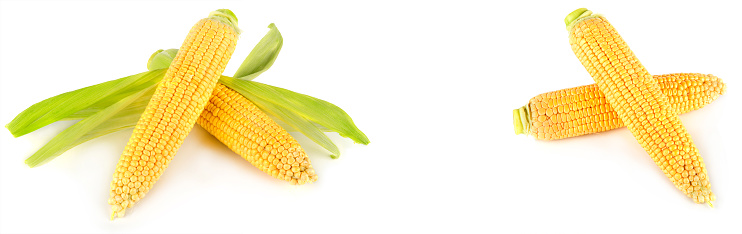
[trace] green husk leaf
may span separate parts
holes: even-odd
[[[164,73],[164,70],[159,70],[141,73],[90,86],[73,91],[68,92],[49,98],[33,105],[16,116],[6,127],[15,138],[34,131],[49,124],[60,120],[73,119],[91,115],[97,109],[101,109],[116,102],[122,98],[131,94],[156,81],[151,79],[155,77],[160,73]]]
[[[147,69],[150,70],[167,69],[177,54],[178,49],[173,49],[163,50],[161,49],[152,54],[152,55],[148,61],[147,65]]]
[[[331,157],[335,158],[339,157],[340,152],[336,145],[318,128],[315,125],[305,118],[291,110],[275,104],[268,100],[263,99],[263,97],[255,95],[253,92],[247,91],[247,88],[240,87],[236,88],[233,88],[252,102],[264,112],[281,120],[288,125],[297,130],[322,147],[332,153]],[[231,80],[235,80],[234,78],[228,77],[222,77],[222,79]],[[253,81],[246,81],[242,83],[258,83]]]
[[[233,89],[239,92],[259,106],[269,106],[266,104],[257,103],[263,101],[271,102],[273,105],[278,106],[303,117],[310,121],[323,126],[330,130],[338,133],[342,136],[352,139],[355,143],[368,144],[369,142],[368,137],[357,128],[348,114],[340,108],[330,103],[323,100],[277,87],[268,85],[253,81],[249,81],[223,76],[219,81]],[[295,127],[288,119],[282,119],[282,121]],[[302,129],[296,129],[298,130],[303,133]],[[272,111],[263,110],[267,112]]]
[[[267,114],[280,126],[289,132],[297,132],[299,131],[295,128],[282,121],[282,120],[275,116],[268,113],[265,114]],[[329,129],[328,129],[325,127],[316,123],[313,122],[311,123],[321,131],[326,132],[333,132]]]
[[[259,104],[255,104],[270,116],[275,116],[279,119],[286,120],[285,124],[287,124],[290,128],[284,128],[285,130],[292,129],[296,132],[300,132],[301,133],[314,142],[331,153],[330,156],[333,159],[338,159],[341,153],[338,148],[327,135],[324,134],[323,130],[314,123],[311,122],[305,118],[297,114],[279,106],[273,105],[269,102],[265,100],[254,102]]]
[[[156,86],[154,84],[149,87],[139,91],[85,118],[61,132],[26,160],[25,163],[31,167],[35,167],[45,163],[60,155],[64,152],[86,141],[133,125],[131,124],[133,117],[138,118],[140,114],[132,113],[130,108],[128,112],[122,112],[133,103],[143,96],[151,96]]]
[[[77,119],[84,119],[74,125],[69,127],[60,133],[30,157],[26,160],[27,166],[34,167],[45,163],[62,154],[72,148],[89,140],[121,130],[134,127],[147,105],[153,94],[156,87],[164,76],[165,70],[157,70],[140,77],[137,81],[133,82],[128,89],[121,90],[98,102],[65,118],[62,120]]]
[[[275,24],[271,23],[268,27],[270,30],[258,43],[253,49],[240,66],[234,75],[235,78],[246,80],[252,80],[270,68],[275,61],[283,45],[283,39]]]
[[[159,84],[163,77],[166,71],[165,69],[158,69],[150,72],[141,77],[126,88],[111,94],[107,97],[91,105],[84,109],[72,114],[62,120],[77,119],[89,116],[115,103],[124,98],[125,98],[153,85]],[[140,99],[136,102],[142,105],[147,105],[150,99]]]
[[[141,95],[123,109],[114,114],[113,116],[106,120],[95,128],[91,130],[74,143],[74,145],[78,145],[92,139],[121,130],[134,127],[143,113],[154,92],[154,87],[151,90]],[[151,86],[156,87],[156,84]]]
[[[119,79],[97,84],[73,91],[64,93],[44,100],[31,106],[16,116],[6,127],[14,137],[19,137],[36,130],[44,126],[62,119],[96,102],[102,97],[101,93],[120,84],[124,80],[130,77],[125,77]],[[137,74],[136,77],[142,74]]]
[[[330,157],[335,158],[339,157],[340,152],[336,145],[316,126],[311,122],[297,114],[279,106],[276,106],[266,100],[254,101],[261,110],[263,110],[270,115],[279,117],[280,119],[287,120],[288,125],[297,130],[322,147],[332,153]],[[253,97],[257,100],[259,98]]]

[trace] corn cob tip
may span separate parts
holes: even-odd
[[[524,134],[528,135],[529,130],[530,126],[530,122],[528,116],[529,116],[528,111],[528,105],[524,106],[513,110],[513,123],[516,136],[520,134]]]
[[[716,197],[714,193],[712,192],[710,192],[708,196],[708,200],[706,200],[706,203],[712,208],[714,208],[714,206],[712,202],[716,200]]]
[[[236,16],[231,10],[227,9],[220,9],[218,10],[213,11],[209,14],[208,18],[216,20],[228,25],[234,28],[235,32],[239,35],[241,31],[238,27],[238,20]]]
[[[589,10],[585,8],[579,8],[570,13],[566,16],[564,20],[566,25],[567,30],[569,31],[576,22],[585,18],[592,15],[592,11]]]
[[[718,94],[723,95],[726,93],[726,87],[727,89],[726,83],[723,82],[723,80],[713,75],[708,74],[710,75],[709,76],[718,80],[720,84],[721,88],[720,89],[720,93]]]
[[[116,218],[122,218],[125,214],[126,209],[132,206],[133,204],[134,203],[125,201],[125,202],[118,204],[114,202],[109,200],[109,204],[111,205],[111,211],[112,209],[111,216],[111,220],[113,220]]]
[[[224,143],[230,149],[241,156],[260,170],[275,178],[289,182],[293,185],[301,185],[310,182],[315,182],[318,178],[306,153],[295,139],[284,129],[264,113],[253,103],[236,91],[222,84],[217,84],[207,106],[201,114],[197,122],[201,126],[208,132]]]
[[[111,214],[110,220],[112,221],[116,219],[114,218],[119,218],[123,217],[123,212],[112,211]]]

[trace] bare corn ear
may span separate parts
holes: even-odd
[[[601,132],[623,127],[625,126],[613,108],[607,102],[605,97],[596,84],[592,84],[578,87],[559,90],[540,94],[530,99],[527,105],[528,109],[524,108],[516,109],[515,112],[525,112],[526,120],[514,119],[516,128],[526,129],[520,132],[534,137],[539,140],[555,140]],[[667,96],[673,111],[680,114],[699,109],[717,99],[725,90],[725,85],[722,80],[712,75],[693,73],[674,73],[676,74],[657,75],[653,77],[658,83],[663,94]]]
[[[239,93],[221,84],[217,84],[206,108],[196,122],[235,152],[259,169],[278,179],[287,181],[293,184],[303,184],[316,181],[318,177],[312,167],[311,162],[302,148],[292,136],[264,113],[255,105]]]
[[[166,168],[206,105],[221,74],[224,70],[234,50],[239,33],[236,27],[236,17],[228,10],[219,10],[214,12],[207,18],[200,20],[193,26],[139,120],[127,145],[116,167],[111,184],[109,203],[112,207],[112,219],[116,216],[120,217],[149,191]]]
[[[591,14],[584,9],[579,9],[565,19],[569,33],[569,42],[575,55],[594,79],[600,91],[605,95],[606,101],[611,106],[639,143],[675,186],[697,203],[710,203],[716,199],[711,190],[705,164],[691,138],[668,99],[662,92],[659,84],[644,67],[613,26],[603,16]],[[569,18],[578,12],[583,12],[575,19]]]

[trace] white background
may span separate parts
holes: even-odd
[[[256,80],[317,97],[341,106],[372,141],[367,147],[330,133],[344,154],[335,161],[305,137],[297,137],[309,154],[320,179],[311,185],[292,186],[262,173],[196,126],[156,186],[124,218],[109,222],[108,190],[112,172],[129,136],[128,129],[82,144],[41,167],[30,169],[22,161],[70,123],[56,123],[15,140],[6,130],[0,131],[0,233],[484,233],[739,233],[742,216],[742,156],[740,152],[740,83],[742,59],[742,20],[739,6],[731,1],[608,1],[600,3],[589,1],[373,1],[365,4],[352,1],[236,1],[216,2],[135,1],[131,2],[0,1],[0,123],[4,124],[30,105],[57,94],[144,71],[147,59],[156,49],[178,48],[191,25],[214,9],[228,8],[236,12],[243,33],[225,74],[232,74],[255,44],[267,32],[269,23],[276,23],[286,42],[274,66]],[[700,110],[680,116],[704,158],[717,200],[714,208],[696,204],[674,187],[625,129],[548,143],[512,133],[512,111],[539,93],[593,83],[569,47],[563,16],[581,6],[607,16],[651,73],[699,72],[715,74],[728,84],[727,94]]]

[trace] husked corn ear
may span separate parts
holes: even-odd
[[[687,131],[672,107],[667,96],[663,94],[657,81],[650,75],[615,29],[603,16],[595,15],[584,9],[579,9],[567,17],[570,44],[574,53],[596,82],[599,89],[605,96],[606,101],[615,111],[639,143],[675,186],[697,203],[710,203],[716,198],[711,190],[705,164]],[[568,18],[575,15],[581,15],[572,21]]]
[[[312,167],[310,160],[296,140],[285,130],[265,114],[255,105],[239,93],[223,85],[218,83],[205,109],[196,122],[222,142],[257,168],[278,179],[288,181],[292,184],[303,184],[316,181],[318,177]]]
[[[583,86],[544,93],[531,98],[526,107],[517,110],[525,112],[527,120],[516,124],[527,124],[520,133],[534,136],[537,140],[554,140],[601,132],[625,126],[611,106],[607,102],[605,97],[596,84]],[[695,73],[675,73],[677,74],[655,75],[654,78],[658,83],[663,94],[667,96],[673,111],[678,114],[684,113],[701,108],[718,98],[725,90],[725,85],[722,80],[715,76]]]
[[[167,167],[186,136],[190,131],[207,103],[219,78],[234,50],[238,35],[235,18],[232,23],[217,18],[231,12],[220,11],[212,12],[209,18],[200,20],[193,26],[135,127],[114,172],[108,203],[112,206],[112,219],[117,216],[122,217],[127,209],[143,198]]]

